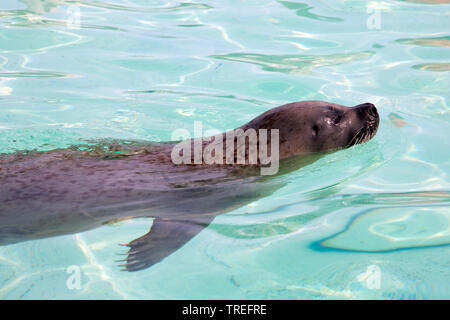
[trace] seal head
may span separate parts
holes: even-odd
[[[349,147],[370,140],[376,133],[379,123],[379,116],[376,107],[371,103],[366,103],[351,107],[320,101],[304,101],[287,104],[267,111],[242,127],[242,129],[279,129],[280,145],[280,159],[298,155],[332,151]]]

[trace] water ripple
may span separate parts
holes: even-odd
[[[188,91],[186,92],[173,90],[159,89],[153,90],[142,90],[138,91],[130,90],[125,93],[132,94],[144,94],[167,95],[173,95],[180,96],[180,98],[197,96],[204,97],[211,97],[225,99],[229,99],[247,102],[258,105],[263,105],[266,106],[269,102],[256,99],[240,97],[236,95],[228,94],[222,94],[216,93],[218,94],[203,92]]]
[[[39,71],[37,72],[0,72],[0,78],[73,78],[80,77],[79,75],[62,73],[60,72],[43,71]]]
[[[286,1],[277,1],[285,7],[292,10],[295,10],[297,16],[303,17],[320,21],[329,22],[340,22],[344,21],[344,19],[336,17],[331,17],[319,15],[310,12],[310,10],[314,8],[313,7],[305,3],[294,2]]]
[[[450,0],[398,0],[396,1],[408,2],[420,4],[435,4],[437,5],[442,4],[446,4],[450,3]]]
[[[52,19],[31,14],[21,15],[15,16],[16,20],[8,25],[14,26],[36,28],[40,28],[53,26],[54,27],[67,27],[69,21],[65,20]],[[114,31],[119,31],[126,32],[126,29],[117,27],[101,25],[95,25],[83,23],[79,23],[76,28],[89,29],[107,30]]]
[[[94,1],[67,1],[67,3],[80,5],[81,6],[95,7],[114,10],[133,12],[169,12],[174,11],[197,10],[208,10],[212,8],[212,6],[204,3],[189,3],[191,2],[184,3],[180,3],[177,5],[169,7],[154,7],[150,8],[146,7],[138,7],[126,6],[117,4]]]
[[[450,244],[450,206],[432,206],[428,205],[424,207],[387,207],[367,210],[353,218],[344,231],[319,242],[321,246],[328,248],[348,251],[367,252],[390,252],[398,250],[441,246]]]
[[[286,73],[298,73],[307,72],[312,69],[327,66],[331,66],[348,63],[358,60],[366,59],[374,55],[374,52],[368,51],[360,52],[344,54],[318,55],[274,55],[250,53],[234,53],[222,55],[212,55],[211,57],[216,59],[240,62],[254,64],[262,67],[262,69],[266,71]]]
[[[412,66],[413,69],[429,71],[450,71],[450,63],[426,63],[424,64],[420,64]]]
[[[414,208],[426,204],[430,206],[438,206],[447,205],[450,207],[450,191],[430,191],[399,193],[381,193],[349,194],[327,195],[320,198],[320,192],[326,194],[330,191],[321,189],[310,195],[313,199],[280,206],[269,210],[252,213],[251,216],[256,215],[268,215],[277,216],[281,211],[300,212],[299,214],[263,223],[254,223],[243,225],[214,223],[210,228],[220,234],[227,237],[241,239],[245,238],[252,239],[283,235],[301,231],[307,224],[313,220],[339,210],[351,207],[358,207],[373,206],[382,208],[389,205],[391,211],[396,210],[403,212],[407,208],[414,206]],[[311,208],[306,212],[305,208]],[[246,213],[240,216],[248,216]],[[350,246],[352,242],[348,240]]]
[[[409,45],[430,46],[445,47],[449,47],[450,45],[450,36],[446,36],[444,37],[440,37],[420,38],[416,38],[400,39],[396,40],[397,43]]]

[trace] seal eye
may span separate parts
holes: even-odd
[[[343,116],[339,115],[335,117],[333,121],[334,124],[337,124],[341,121],[342,117]]]
[[[317,125],[314,125],[312,128],[312,134],[313,136],[317,136],[319,129]]]

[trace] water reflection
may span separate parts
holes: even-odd
[[[419,248],[446,245],[450,243],[450,207],[446,206],[428,206],[424,207],[417,206],[413,207],[387,207],[367,210],[353,219],[344,231],[320,242],[322,246],[341,250],[367,252],[387,252],[402,249]]]
[[[294,10],[296,11],[296,15],[298,16],[316,20],[328,22],[339,22],[344,21],[344,19],[336,17],[331,17],[319,15],[310,12],[310,10],[314,8],[313,7],[305,3],[292,2],[288,1],[279,1],[280,4],[289,9]]]
[[[52,11],[58,6],[63,5],[72,5],[101,8],[106,9],[123,11],[136,12],[174,11],[189,10],[194,9],[207,10],[213,8],[210,5],[201,3],[180,3],[174,6],[162,7],[144,7],[126,6],[108,2],[92,1],[86,1],[82,0],[78,1],[56,0],[18,0],[27,6],[27,10],[39,14]]]
[[[418,38],[400,39],[396,40],[397,43],[409,45],[430,46],[445,47],[449,47],[450,45],[450,39],[449,35],[444,37],[440,37],[422,38]]]
[[[63,0],[18,0],[21,2],[26,5],[27,9],[25,10],[35,13],[40,14],[53,11],[58,6],[67,4],[67,1]]]
[[[331,66],[348,63],[353,61],[366,59],[375,54],[370,51],[365,51],[363,52],[359,52],[342,54],[320,55],[271,55],[247,53],[234,53],[222,55],[213,55],[212,58],[223,60],[234,61],[253,64],[261,66],[263,70],[267,71],[287,73],[296,73],[307,72],[315,68],[327,66]]]
[[[450,3],[450,0],[399,0],[397,1],[407,2],[423,4],[446,4]]]
[[[450,63],[427,63],[425,64],[420,64],[412,66],[413,69],[429,71],[450,71]]]
[[[265,106],[269,104],[269,102],[256,99],[245,98],[230,94],[222,94],[216,93],[218,94],[203,92],[193,92],[195,91],[186,92],[173,90],[159,89],[153,90],[131,91],[126,91],[126,93],[131,94],[144,94],[167,95],[172,95],[179,96],[180,99],[183,99],[187,97],[207,97],[223,99],[230,99],[239,101],[248,102],[257,105],[263,105]]]
[[[79,77],[78,75],[68,74],[60,72],[40,71],[36,72],[0,72],[0,78],[70,78]]]
[[[283,206],[276,209],[278,211],[285,209],[295,209],[303,206],[311,208],[309,212],[285,218],[262,223],[245,225],[217,224],[210,225],[210,228],[218,233],[231,238],[261,238],[291,233],[300,231],[306,224],[314,219],[324,216],[332,212],[351,207],[378,206],[400,206],[399,209],[374,209],[373,211],[378,212],[381,210],[383,213],[382,217],[394,215],[396,210],[402,213],[406,210],[404,206],[425,204],[432,205],[450,203],[450,192],[446,191],[424,191],[422,192],[396,193],[341,194],[343,195],[336,195],[330,194],[322,198],[316,193],[316,198],[314,199]],[[368,232],[366,227],[357,226],[353,230],[354,222],[352,221],[347,229],[353,231],[349,234],[345,234],[345,238],[349,245],[345,248],[349,250],[350,246],[363,246],[360,241],[355,241],[355,234],[353,233],[357,228],[358,237],[364,237]],[[331,239],[321,242],[323,246],[336,248],[343,248],[340,244],[336,245],[334,240],[336,236]],[[442,211],[450,217],[450,208],[443,207]],[[425,226],[419,221],[413,221],[411,225],[420,225]],[[364,246],[362,250],[372,251],[371,247]],[[439,239],[440,243],[445,240]],[[260,212],[257,214],[264,214],[264,212]],[[273,212],[272,208],[268,213]],[[388,210],[386,215],[384,210]]]

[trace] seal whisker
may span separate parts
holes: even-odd
[[[350,141],[348,145],[349,146],[353,146],[359,144],[361,141],[362,134],[361,136],[361,134],[364,129],[365,129],[364,127],[360,127],[356,133]]]
[[[347,146],[351,146],[354,144],[352,144],[354,140],[355,140],[359,133],[362,129],[361,127],[352,138],[348,144]]]

